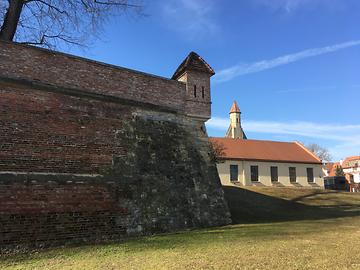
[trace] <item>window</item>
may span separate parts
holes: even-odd
[[[313,168],[309,168],[305,169],[307,170],[307,179],[309,183],[312,182],[314,182],[314,177]]]
[[[296,182],[296,167],[289,167],[289,174],[290,182]]]
[[[203,86],[202,88],[202,98],[206,97],[205,96],[205,90]]]
[[[271,175],[271,181],[273,182],[277,182],[278,180],[278,167],[276,166],[272,166],[270,167]]]
[[[258,166],[252,166],[250,167],[251,173],[251,181],[259,181],[258,170]]]
[[[198,96],[197,95],[196,89],[196,85],[194,85],[194,97]]]
[[[230,181],[238,181],[238,165],[230,165]]]

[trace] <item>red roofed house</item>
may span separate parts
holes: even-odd
[[[217,165],[220,178],[223,185],[250,185],[283,186],[316,187],[323,188],[324,184],[322,168],[322,161],[314,154],[300,143],[296,142],[282,142],[258,140],[251,140],[247,139],[241,127],[240,112],[235,101],[230,112],[231,123],[225,138],[213,137],[209,140],[222,149],[219,159],[223,161]]]
[[[325,164],[324,163],[323,169],[324,177],[332,177],[336,176],[336,167],[339,167],[340,165],[340,163],[338,162],[329,162]]]
[[[360,156],[350,156],[352,157],[348,157],[344,160],[339,162],[341,165],[346,179],[350,186],[350,191],[353,192],[360,192]]]
[[[360,192],[360,156],[352,156],[345,158],[345,159],[335,163],[329,163],[325,165],[327,166],[323,169],[326,181],[334,181],[332,180],[336,177],[340,177],[336,174],[337,167],[341,168],[343,175],[342,179],[347,182],[347,187],[348,191],[353,192]]]

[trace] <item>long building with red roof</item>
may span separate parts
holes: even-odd
[[[213,137],[209,140],[217,150],[217,154],[220,161],[217,166],[220,178],[223,185],[250,185],[283,186],[313,187],[324,188],[322,162],[318,157],[299,142],[285,142],[247,139],[241,125],[240,117],[233,117],[234,113],[241,113],[235,101],[231,108],[230,115],[230,127],[225,137]]]

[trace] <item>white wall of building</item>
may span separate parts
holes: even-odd
[[[323,173],[321,164],[311,164],[293,163],[271,162],[246,161],[236,160],[226,160],[225,162],[217,164],[217,167],[220,178],[223,185],[232,185],[236,184],[247,185],[252,185],[257,182],[252,182],[251,179],[250,166],[258,166],[259,182],[260,183],[267,186],[273,186],[273,182],[271,182],[271,178],[270,167],[274,166],[278,167],[278,183],[279,183],[285,186],[294,186],[294,184],[290,182],[289,171],[289,167],[296,167],[296,183],[302,186],[307,187],[313,187],[315,183],[317,186],[324,187]],[[230,165],[238,165],[238,181],[234,182],[230,181]],[[314,182],[312,183],[308,183],[307,174],[307,168],[313,168]]]
[[[360,167],[354,167],[350,168],[344,168],[343,170],[345,174],[349,174],[353,176],[353,181],[356,183],[360,183]]]

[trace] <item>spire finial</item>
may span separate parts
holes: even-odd
[[[230,110],[230,113],[241,113],[236,101],[234,99],[234,101]]]

